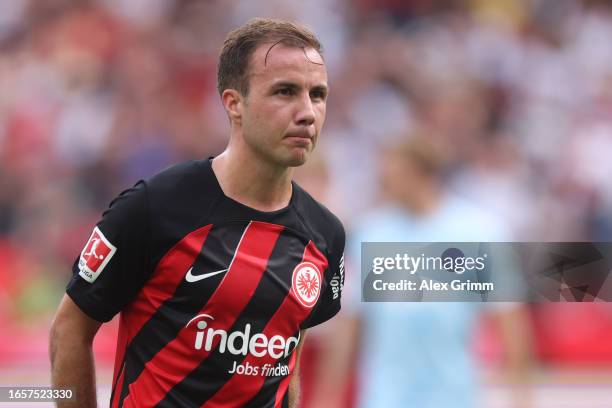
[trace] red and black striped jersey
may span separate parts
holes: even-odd
[[[299,341],[300,331],[328,320],[338,312],[344,278],[343,255],[345,236],[342,225],[334,215],[294,183],[292,196],[288,207],[272,212],[257,211],[225,196],[212,170],[210,159],[177,165],[137,184],[117,197],[103,215],[74,265],[72,278],[66,292],[86,314],[99,321],[107,321],[120,312],[120,322],[111,401],[113,407],[288,407],[287,390],[296,358],[294,351]]]

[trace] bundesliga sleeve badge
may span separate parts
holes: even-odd
[[[309,262],[303,262],[298,264],[294,270],[292,278],[292,289],[293,293],[303,306],[310,308],[315,305],[319,297],[322,281],[321,273],[313,263]]]
[[[95,227],[91,235],[80,256],[78,264],[79,271],[79,275],[88,282],[93,283],[103,270],[117,250],[106,238],[98,227]]]

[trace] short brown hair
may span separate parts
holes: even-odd
[[[272,46],[279,44],[302,48],[312,48],[321,54],[322,46],[314,33],[305,27],[296,23],[281,20],[264,18],[250,19],[245,25],[231,31],[225,39],[219,60],[218,73],[218,90],[220,94],[226,89],[236,89],[243,95],[248,95],[249,75],[249,65],[251,57],[257,47],[262,44],[268,43]]]
[[[383,152],[386,155],[394,155],[402,160],[413,164],[424,174],[438,177],[443,175],[450,164],[449,158],[447,153],[440,144],[436,143],[421,130],[418,130],[398,138],[396,142],[386,147]]]

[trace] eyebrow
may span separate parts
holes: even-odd
[[[301,87],[297,83],[289,81],[279,81],[281,82],[274,83],[271,87],[275,89],[282,88],[300,89],[299,88]],[[321,91],[327,94],[329,90],[328,86],[325,84],[314,85],[310,90],[311,91]]]
[[[273,84],[272,83],[272,88],[290,88],[295,89],[299,88],[299,85],[297,83],[289,81],[280,81]]]

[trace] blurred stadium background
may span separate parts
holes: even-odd
[[[216,93],[216,60],[222,39],[230,29],[257,15],[299,20],[317,31],[324,45],[331,86],[327,122],[314,159],[299,174],[300,182],[341,217],[349,233],[364,211],[380,202],[377,151],[418,129],[444,148],[452,165],[445,186],[506,223],[516,241],[612,241],[612,2],[603,0],[327,0],[298,1],[80,0],[1,0],[0,5],[0,385],[48,385],[47,331],[75,258],[102,211],[119,191],[171,164],[221,152],[229,130]],[[603,303],[530,305],[535,344],[534,407],[612,407],[612,306]],[[497,374],[499,347],[484,321],[473,350],[482,362],[483,407],[504,407],[506,384]],[[113,323],[104,327],[95,344],[102,405],[107,401],[115,343]],[[316,357],[334,321],[319,331],[306,353]],[[308,406],[311,366],[305,360],[304,405]],[[348,279],[357,279],[358,265],[352,263]]]

